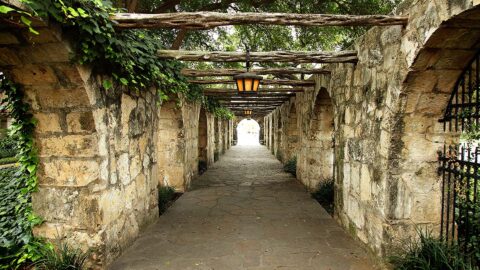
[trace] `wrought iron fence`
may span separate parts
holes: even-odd
[[[480,262],[480,82],[480,52],[457,81],[444,115],[440,121],[444,123],[444,132],[462,132],[461,141],[455,145],[445,145],[443,151],[439,156],[440,165],[439,172],[442,178],[442,210],[440,234],[445,241],[458,244],[467,256],[476,262]]]

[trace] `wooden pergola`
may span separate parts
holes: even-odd
[[[220,26],[257,24],[266,25],[278,25],[312,27],[345,26],[401,26],[405,27],[408,23],[408,16],[380,15],[299,14],[279,13],[229,13],[207,12],[180,12],[178,13],[144,14],[123,13],[113,14],[111,18],[118,29],[147,28],[161,28],[178,29],[182,31],[211,29]],[[180,73],[189,78],[190,83],[208,86],[213,85],[217,86],[204,88],[204,94],[217,100],[236,114],[243,114],[244,110],[253,110],[253,115],[262,116],[271,112],[304,90],[315,86],[315,81],[310,79],[301,80],[294,76],[299,75],[330,74],[330,71],[324,68],[287,68],[255,68],[250,72],[270,76],[261,81],[261,87],[256,95],[239,95],[234,87],[234,82],[231,77],[245,72],[244,70],[220,68],[207,70],[183,69]],[[311,52],[289,51],[273,51],[269,52],[250,52],[249,57],[250,62],[290,63],[294,66],[309,63],[320,64],[327,63],[356,63],[358,59],[356,51]],[[212,52],[169,50],[161,50],[157,53],[159,59],[174,59],[182,61],[205,62],[245,62],[247,55],[243,52]],[[273,76],[282,79],[272,79]]]

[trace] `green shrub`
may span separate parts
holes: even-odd
[[[25,183],[18,180],[25,178],[19,167],[11,167],[9,168],[0,169],[0,269],[13,269],[25,262],[26,258],[24,258],[25,250],[28,246],[37,246],[31,230],[31,223],[28,216],[18,214],[25,209],[19,207],[24,200],[30,200],[31,194],[22,192]],[[34,257],[37,255],[31,255]]]
[[[0,165],[13,164],[18,162],[18,159],[15,157],[6,157],[4,158],[0,158]]]
[[[393,265],[395,270],[478,270],[478,267],[466,261],[465,256],[461,251],[459,247],[455,245],[446,243],[447,242],[432,237],[430,233],[425,233],[419,232],[419,241],[410,241],[405,245],[406,247],[398,254],[391,257],[390,260]]]
[[[288,161],[287,162],[284,166],[284,171],[290,173],[295,176],[296,176],[297,158],[298,157],[294,157]]]
[[[312,197],[316,199],[327,211],[328,213],[333,214],[334,208],[334,180],[332,179],[328,179],[323,181],[322,181],[317,188],[315,192],[312,193]]]
[[[16,155],[17,151],[17,145],[16,147],[17,142],[15,138],[10,136],[6,136],[0,139],[0,158],[10,157],[14,157]]]
[[[69,247],[67,244],[62,244],[57,248],[48,247],[42,249],[41,254],[41,258],[34,264],[37,270],[81,270],[86,269],[85,265],[87,259],[89,255],[89,252],[83,252],[82,250]]]
[[[158,200],[159,214],[162,215],[171,204],[175,197],[175,189],[171,187],[167,186],[159,186],[158,191]]]

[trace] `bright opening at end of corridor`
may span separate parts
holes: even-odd
[[[238,141],[237,145],[260,145],[259,136],[260,131],[260,127],[256,120],[250,119],[242,119],[244,120],[240,121],[237,127],[237,131]]]

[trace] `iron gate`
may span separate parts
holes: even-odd
[[[439,172],[442,178],[442,205],[441,226],[440,230],[441,236],[446,242],[458,244],[465,254],[475,260],[480,259],[480,155],[480,52],[458,79],[445,112],[444,118],[440,120],[444,125],[444,132],[462,132],[460,143],[453,145],[445,145],[443,151],[439,156],[440,165]]]

